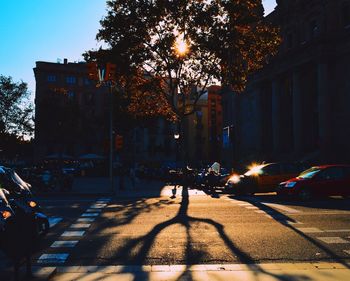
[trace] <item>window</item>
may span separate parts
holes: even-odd
[[[277,175],[281,173],[280,169],[280,165],[278,164],[273,164],[269,165],[261,169],[262,171],[262,175]]]
[[[67,76],[66,79],[66,83],[69,84],[75,84],[76,82],[76,77],[72,76]]]
[[[47,81],[50,82],[56,82],[56,76],[54,75],[48,75],[47,77]]]
[[[320,179],[329,180],[335,180],[342,179],[344,176],[344,172],[342,168],[340,167],[333,167],[329,168],[320,173],[319,177]]]

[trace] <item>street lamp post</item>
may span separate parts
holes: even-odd
[[[92,62],[87,64],[88,70],[88,75],[90,79],[98,82],[97,87],[103,85],[109,88],[110,111],[109,118],[109,167],[110,187],[111,193],[114,194],[115,192],[114,188],[113,169],[113,157],[114,151],[113,147],[114,143],[114,138],[113,126],[114,128],[113,119],[113,85],[115,85],[115,75],[116,67],[114,64],[108,63],[103,67],[98,66],[97,62]]]
[[[110,124],[110,130],[109,135],[110,141],[110,145],[109,149],[110,153],[109,158],[110,162],[109,165],[109,169],[110,185],[111,193],[114,194],[114,186],[113,167],[113,151],[114,153],[113,146],[113,122],[113,97],[112,84],[113,83],[109,82],[109,86],[110,106],[110,114],[109,118]]]

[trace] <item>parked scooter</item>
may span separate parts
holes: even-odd
[[[9,168],[4,167],[0,167],[0,184],[2,188],[6,189],[8,193],[7,197],[9,201],[11,206],[15,212],[20,212],[25,213],[33,217],[36,224],[36,230],[39,236],[43,236],[46,235],[49,229],[49,222],[47,216],[43,214],[39,204],[37,200],[33,196],[30,189],[31,188],[30,184],[24,182],[14,170]]]
[[[0,249],[14,262],[14,280],[19,281],[19,269],[21,261],[25,258],[26,264],[26,276],[31,278],[32,274],[30,258],[35,250],[39,241],[39,236],[37,232],[35,218],[31,212],[27,212],[16,206],[11,206],[11,199],[8,199],[9,192],[7,190],[0,188]]]

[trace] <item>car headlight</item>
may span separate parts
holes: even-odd
[[[35,208],[37,205],[37,203],[33,201],[29,201],[29,206],[33,208]]]
[[[287,183],[286,183],[285,187],[291,188],[295,186],[296,184],[296,182],[289,182]]]
[[[11,212],[6,210],[5,210],[1,212],[3,218],[6,219],[7,219],[12,216]]]
[[[229,178],[228,182],[231,183],[236,184],[240,182],[241,180],[239,175],[233,175]]]

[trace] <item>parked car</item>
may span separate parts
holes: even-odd
[[[235,174],[230,177],[225,185],[224,191],[229,193],[240,194],[249,194],[269,192],[274,192],[278,186],[280,182],[285,181],[289,179],[297,176],[304,168],[303,166],[297,163],[266,163],[268,164],[253,165],[249,168],[247,172],[242,175],[235,175]]]
[[[287,181],[280,183],[280,184],[277,190],[277,194],[283,196],[293,196],[305,201],[310,199],[315,196],[323,196],[340,195],[346,197],[350,197],[350,165],[324,165],[322,166],[315,166],[303,172],[299,175]]]

